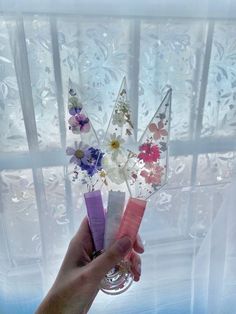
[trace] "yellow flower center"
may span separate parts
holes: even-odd
[[[119,141],[117,140],[112,140],[110,144],[111,148],[114,149],[119,149],[120,145]]]
[[[81,150],[79,149],[75,151],[75,155],[78,159],[82,159],[84,156],[84,152]]]
[[[100,175],[102,178],[106,177],[106,175],[105,171],[102,171],[101,170]]]

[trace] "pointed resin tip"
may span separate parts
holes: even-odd
[[[105,217],[103,205],[101,193],[100,191],[92,191],[94,192],[89,192],[84,194],[84,195],[87,211],[89,222],[90,227],[95,247],[96,251],[99,251],[103,249],[104,245],[105,220]]]
[[[127,236],[131,238],[132,242],[135,242],[136,237],[143,217],[146,206],[146,201],[144,200],[139,199],[135,198],[130,198],[127,204],[121,223],[118,234],[118,238],[122,238],[123,236]]]
[[[125,194],[124,192],[116,191],[110,191],[108,197],[108,203],[106,217],[105,235],[104,240],[104,248],[106,249],[110,247],[114,242],[116,238],[119,228],[124,207],[125,201]]]

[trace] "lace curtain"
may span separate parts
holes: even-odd
[[[142,279],[124,294],[114,298],[100,294],[91,309],[90,313],[222,313],[231,314],[236,312],[236,250],[234,241],[235,233],[235,192],[236,184],[233,178],[236,156],[236,22],[231,1],[222,7],[222,15],[219,19],[215,6],[210,17],[200,10],[193,19],[194,12],[185,8],[186,16],[181,16],[180,8],[166,5],[151,17],[151,4],[137,1],[137,17],[123,16],[125,8],[116,4],[108,10],[103,1],[97,15],[89,16],[89,6],[81,0],[81,11],[71,15],[73,0],[67,5],[62,1],[58,1],[58,12],[52,12],[52,2],[43,2],[36,9],[26,1],[9,5],[3,0],[0,21],[0,257],[0,313],[32,313],[54,279],[70,239],[85,215],[83,200],[79,192],[79,186],[69,180],[67,175],[70,170],[64,148],[71,144],[72,139],[68,133],[66,117],[68,78],[77,82],[83,100],[99,137],[103,137],[122,78],[126,76],[128,80],[129,93],[139,137],[154,113],[167,88],[171,86],[173,90],[173,101],[168,185],[150,199],[140,232],[145,244]],[[203,9],[212,8],[211,0]],[[145,17],[140,13],[141,3]],[[67,14],[61,14],[63,6]],[[102,7],[106,15],[101,16]]]

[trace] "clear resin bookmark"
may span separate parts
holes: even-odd
[[[103,169],[102,168],[102,161],[104,154],[100,148],[100,144],[95,131],[89,118],[80,100],[74,84],[69,80],[68,106],[69,118],[68,122],[69,124],[69,128],[76,138],[74,147],[68,147],[66,153],[71,156],[70,162],[75,165],[74,172],[73,181],[78,180],[80,183],[81,190],[84,194],[85,201],[90,229],[92,234],[95,250],[95,256],[101,253],[104,247],[105,219],[105,213],[103,205],[102,196],[100,189],[103,183],[102,178]]]
[[[134,142],[134,132],[132,120],[132,114],[130,108],[127,92],[126,78],[124,78],[121,85],[107,130],[104,138],[103,145],[106,154],[103,165],[107,180],[107,185],[109,190],[108,197],[108,202],[106,216],[106,221],[104,242],[105,244],[104,248],[107,249],[113,244],[117,236],[123,213],[125,204],[125,191],[128,190],[125,169],[126,164],[130,153],[128,149],[130,143]],[[104,278],[101,283],[101,290],[106,293],[111,294],[119,294],[126,290],[131,284],[133,280],[132,274],[126,268],[122,261],[120,264],[115,266]]]

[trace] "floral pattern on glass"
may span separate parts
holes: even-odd
[[[51,36],[50,23],[50,18],[47,16],[38,17],[34,16],[28,16],[24,18],[24,24],[27,53],[32,89],[33,103],[38,136],[39,147],[42,151],[61,147],[61,143],[60,132],[61,132],[59,120],[59,111],[55,76],[53,60],[54,59]]]
[[[24,119],[20,101],[19,90],[17,82],[14,64],[14,57],[11,51],[9,33],[6,23],[2,17],[0,24],[1,31],[0,40],[0,123],[1,127],[0,138],[0,152],[8,152],[27,151],[28,147],[24,122]],[[8,25],[11,29],[15,29],[16,25],[15,21],[9,19]]]
[[[160,102],[166,92],[171,86],[173,90],[175,100],[172,107],[173,115],[171,139],[181,140],[191,138],[193,125],[192,123],[198,102],[199,90],[199,82],[201,81],[202,65],[202,60],[204,57],[206,42],[207,24],[199,22],[198,20],[164,19],[159,21],[151,20],[143,20],[141,23],[140,46],[139,101],[139,122],[140,128],[138,136],[141,136],[145,126],[149,122],[155,111],[153,104]]]
[[[222,21],[215,24],[212,48],[212,54],[209,66],[209,70],[207,86],[207,92],[204,109],[203,122],[203,126],[201,132],[201,137],[215,136],[213,137],[226,136],[235,136],[236,132],[236,69],[235,65],[236,61],[236,44],[235,23]]]

